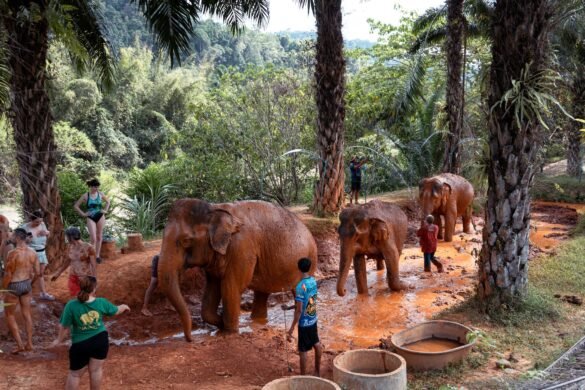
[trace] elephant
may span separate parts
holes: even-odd
[[[399,279],[399,261],[404,243],[406,239],[408,222],[406,214],[396,205],[378,200],[374,200],[365,204],[347,208],[340,213],[340,225],[338,229],[341,244],[339,272],[337,284],[337,294],[343,297],[346,293],[345,285],[349,271],[352,259],[357,283],[358,294],[368,294],[365,257],[377,259],[378,270],[383,269],[383,262],[385,262],[389,289],[397,291],[407,288]]]
[[[182,268],[199,267],[205,270],[206,283],[201,305],[201,314],[204,321],[228,332],[238,332],[241,295],[247,287],[255,292],[251,317],[257,319],[267,318],[267,298],[272,293],[292,290],[301,278],[297,265],[299,259],[305,257],[312,260],[310,274],[314,273],[317,266],[317,247],[312,234],[296,215],[284,208],[262,201],[243,201],[231,203],[212,204],[202,200],[185,198],[177,201],[173,204],[164,230],[158,270],[160,288],[175,308],[181,319],[186,340],[191,341],[191,315],[180,291],[179,282],[179,273]],[[223,309],[222,315],[217,314],[220,301]]]
[[[439,229],[438,237],[442,239],[446,242],[452,242],[457,218],[462,215],[463,223],[463,230],[466,234],[471,232],[471,223],[472,211],[471,207],[474,197],[474,190],[472,185],[464,178],[454,174],[444,173],[439,175],[421,180],[419,184],[419,199],[423,214],[423,220],[426,215],[432,214]],[[445,217],[444,230],[443,235],[441,216]]]

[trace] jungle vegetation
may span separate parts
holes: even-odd
[[[583,117],[584,7],[577,0],[452,0],[421,15],[405,13],[397,26],[370,21],[380,38],[374,44],[343,42],[341,0],[291,0],[291,7],[303,7],[316,17],[317,34],[269,34],[241,27],[244,14],[260,24],[267,19],[267,1],[224,2],[220,1],[173,2],[141,0],[69,1],[30,1],[26,7],[12,0],[0,0],[0,141],[0,192],[3,201],[20,202],[25,213],[40,206],[49,213],[48,224],[60,232],[63,223],[79,223],[69,207],[72,199],[85,191],[84,180],[98,176],[124,212],[116,227],[141,230],[147,237],[161,230],[169,202],[185,195],[217,202],[259,198],[285,205],[306,203],[319,213],[334,213],[342,206],[348,157],[361,154],[370,160],[365,173],[364,190],[368,194],[415,186],[421,178],[442,171],[458,172],[470,179],[487,199],[486,242],[481,256],[480,295],[499,306],[525,291],[530,187],[545,161],[569,156],[568,174],[581,179],[580,124],[573,119]],[[199,19],[206,12],[220,17],[226,25]],[[58,248],[63,238],[55,234],[52,248]],[[538,32],[519,39],[522,31]]]

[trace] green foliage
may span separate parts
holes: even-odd
[[[558,202],[577,203],[581,203],[585,201],[585,189],[582,179],[566,176],[560,176],[550,177],[539,175],[534,179],[534,183],[531,189],[531,192],[533,199]]]
[[[98,175],[102,164],[98,163],[99,156],[92,142],[86,135],[75,128],[70,126],[69,122],[56,122],[53,127],[55,136],[56,143],[60,158],[59,163],[62,169],[75,172],[82,177],[92,177]]]
[[[61,214],[64,226],[78,226],[83,232],[85,225],[85,218],[78,215],[73,207],[75,203],[83,193],[87,192],[87,187],[85,183],[76,173],[68,171],[58,171],[57,176],[59,192],[61,200]]]
[[[127,231],[141,233],[145,239],[149,239],[155,236],[161,230],[164,225],[168,211],[172,189],[169,185],[154,187],[148,186],[150,193],[146,195],[136,196],[122,200],[120,204],[121,214],[119,218],[122,224]]]
[[[136,168],[131,171],[128,178],[128,182],[124,192],[129,198],[140,198],[151,194],[153,188],[162,188],[169,185],[174,181],[173,177],[169,175],[168,169],[162,164],[150,163],[145,169],[141,170]]]

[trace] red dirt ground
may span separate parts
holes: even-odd
[[[121,255],[98,266],[99,294],[118,304],[128,303],[133,311],[111,320],[107,324],[113,344],[105,367],[103,388],[152,389],[164,388],[181,389],[258,389],[271,380],[287,375],[287,355],[296,375],[299,371],[298,358],[293,343],[286,346],[283,341],[284,317],[278,303],[292,298],[281,294],[271,297],[268,322],[264,324],[250,322],[248,311],[242,310],[240,334],[223,335],[201,321],[199,299],[204,282],[200,271],[192,270],[185,275],[182,288],[192,310],[195,333],[193,343],[185,343],[177,314],[169,309],[162,295],[156,294],[151,307],[155,317],[145,318],[139,312],[145,290],[150,280],[150,259],[160,249],[160,240],[147,243],[144,252]],[[333,358],[340,352],[347,349],[376,346],[380,339],[423,320],[463,300],[473,292],[476,274],[474,251],[479,250],[481,233],[463,235],[459,224],[453,243],[440,243],[437,256],[446,265],[446,274],[422,274],[422,258],[411,233],[401,261],[401,278],[413,286],[411,290],[394,294],[388,291],[385,272],[378,272],[369,264],[368,278],[369,296],[357,296],[354,277],[349,275],[346,297],[338,297],[335,292],[335,278],[339,253],[339,246],[335,228],[323,226],[316,235],[319,249],[319,268],[318,272],[320,299],[319,313],[320,333],[325,349],[322,365],[322,375],[331,379]],[[66,274],[48,286],[59,301],[50,303],[38,301],[34,308],[34,337],[35,351],[16,356],[0,353],[0,389],[63,389],[68,368],[67,347],[47,348],[56,335],[58,318],[67,299]],[[551,251],[565,236],[578,217],[575,209],[540,203],[533,206],[533,240],[539,251]],[[0,319],[0,350],[9,351],[14,346],[4,321]],[[250,307],[251,295],[248,291],[242,299],[242,309]],[[478,230],[483,227],[483,222],[475,217]],[[87,374],[82,383],[83,388],[88,388]],[[410,222],[410,231],[416,228],[416,222]],[[291,312],[285,320],[290,324]]]

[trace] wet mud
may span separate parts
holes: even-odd
[[[253,389],[279,377],[288,375],[287,362],[299,373],[296,343],[285,343],[283,335],[292,320],[292,311],[284,312],[279,308],[282,302],[292,303],[292,295],[288,293],[273,294],[269,300],[268,320],[261,322],[251,321],[250,314],[253,293],[246,290],[241,300],[240,334],[226,335],[201,321],[200,300],[204,285],[203,273],[195,269],[183,275],[182,290],[192,313],[194,343],[185,343],[179,318],[160,293],[155,293],[151,307],[154,317],[145,317],[139,314],[144,292],[150,281],[150,258],[160,250],[160,241],[147,242],[144,252],[125,254],[98,266],[98,293],[117,304],[126,303],[131,305],[132,313],[108,320],[107,325],[113,345],[106,366],[104,388],[192,388]],[[453,243],[440,242],[436,257],[444,264],[445,273],[424,273],[422,254],[411,231],[416,231],[418,221],[409,221],[409,238],[401,258],[401,280],[410,285],[409,289],[398,292],[388,290],[386,271],[377,271],[373,259],[367,265],[368,295],[358,295],[352,270],[346,284],[347,293],[343,298],[336,295],[336,280],[339,252],[339,244],[335,227],[327,226],[315,233],[319,251],[319,267],[316,275],[319,286],[319,335],[325,348],[322,371],[325,377],[332,378],[332,358],[343,350],[372,347],[392,334],[424,320],[464,300],[474,293],[477,273],[476,256],[480,251],[483,220],[474,217],[477,233],[463,235],[461,224],[457,225]],[[63,388],[68,366],[66,347],[47,348],[57,333],[58,318],[68,297],[65,274],[57,281],[49,284],[49,291],[59,299],[55,302],[38,301],[33,310],[35,351],[16,356],[0,353],[0,364],[10,366],[5,382],[0,380],[0,388]],[[551,251],[567,237],[578,216],[585,208],[536,203],[532,207],[533,214],[531,240],[538,251]],[[9,351],[14,345],[4,320],[0,318],[0,350]]]
[[[401,347],[403,348],[419,352],[442,352],[450,350],[459,347],[463,345],[455,341],[446,339],[432,338],[418,341],[410,344],[404,345]]]

